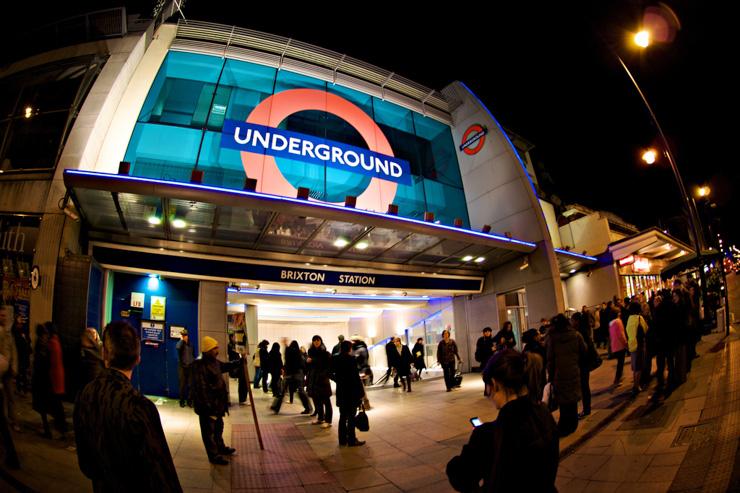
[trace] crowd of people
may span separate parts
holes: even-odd
[[[458,491],[472,491],[476,484],[494,490],[509,488],[512,477],[528,491],[554,491],[559,439],[572,433],[591,411],[590,373],[602,364],[599,347],[615,362],[614,388],[622,384],[626,355],[630,355],[632,395],[640,394],[650,382],[655,361],[657,388],[651,399],[664,398],[684,382],[703,330],[697,284],[675,281],[672,289],[604,303],[598,311],[584,308],[568,317],[561,313],[516,337],[511,322],[505,322],[496,334],[486,326],[476,344],[474,357],[483,372],[484,394],[500,410],[496,421],[476,427],[462,453],[450,461],[446,470],[451,484]],[[95,328],[83,331],[80,342],[79,380],[72,420],[80,469],[93,483],[96,491],[141,488],[182,491],[155,405],[131,385],[132,370],[140,361],[141,342],[137,331],[126,322],[109,323],[100,339]],[[252,386],[274,396],[271,409],[278,414],[284,399],[297,393],[305,415],[315,418],[310,422],[326,430],[333,425],[332,395],[338,410],[338,443],[343,446],[362,446],[355,432],[358,408],[370,408],[365,387],[374,383],[367,344],[357,335],[346,341],[342,335],[330,352],[320,335],[313,336],[308,351],[293,340],[283,350],[278,342],[261,341],[252,359],[256,370]],[[44,438],[52,438],[52,429],[63,436],[69,431],[61,400],[67,393],[60,340],[54,323],[38,324],[34,346],[13,336],[7,308],[0,306],[0,434],[8,467],[20,467],[12,440],[14,394],[31,393],[33,409],[39,413]],[[185,330],[177,346],[181,407],[190,406],[197,413],[206,455],[212,464],[225,465],[236,450],[223,442],[224,418],[229,408],[228,386],[222,375],[228,373],[239,380],[239,401],[243,403],[247,396],[244,354],[230,337],[226,362],[219,360],[219,342],[207,336],[200,341],[201,357],[197,358]],[[424,339],[418,338],[411,350],[399,337],[392,337],[385,347],[388,369],[384,378],[407,393],[426,367]],[[443,372],[445,389],[449,392],[459,386],[460,351],[447,326],[436,348],[436,359]],[[541,474],[530,475],[523,468],[536,459]],[[551,412],[558,407],[560,413],[556,424]],[[128,474],[133,466],[140,474]]]
[[[598,345],[608,349],[608,358],[617,360],[613,388],[622,385],[624,361],[629,353],[632,372],[632,397],[646,389],[652,377],[652,363],[655,358],[657,387],[650,399],[663,399],[685,381],[702,334],[702,322],[698,285],[692,282],[685,286],[681,280],[675,280],[671,289],[658,290],[646,300],[642,294],[625,299],[606,302],[595,313],[585,307],[568,317],[560,313],[548,321],[543,319],[540,329],[530,329],[522,334],[522,349],[518,351],[507,321],[494,337],[489,326],[477,341],[475,358],[481,364],[485,395],[491,399],[499,412],[496,420],[476,427],[461,453],[449,462],[446,470],[451,485],[458,491],[505,491],[533,491],[554,492],[559,453],[559,438],[574,433],[580,419],[591,413],[590,373],[601,365],[603,361],[597,350]],[[557,424],[550,413],[558,407],[560,412]],[[528,464],[537,463],[537,474],[531,474]],[[578,402],[583,410],[578,413]]]

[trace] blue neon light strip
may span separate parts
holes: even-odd
[[[504,242],[517,244],[535,248],[536,244],[531,242],[469,230],[407,218],[370,211],[365,211],[327,203],[311,202],[304,200],[261,193],[216,187],[206,185],[136,177],[105,173],[66,169],[63,174],[96,177],[103,177],[115,180],[145,183],[150,184],[162,184],[190,189],[207,191],[261,199],[271,201],[292,203],[303,206],[308,205],[314,207],[328,209],[353,214],[362,215],[391,220],[403,223],[416,224],[440,230],[461,233],[487,239],[493,239]]]
[[[576,253],[570,251],[559,249],[555,248],[557,249],[554,249],[556,253],[563,254],[580,258],[592,261],[596,261],[599,260],[595,257],[590,256]]]
[[[380,295],[376,296],[368,295],[341,295],[317,293],[293,292],[287,291],[261,290],[227,288],[229,293],[247,294],[263,296],[292,297],[322,299],[362,300],[403,301],[431,301],[437,299],[428,297],[418,296],[386,296]]]

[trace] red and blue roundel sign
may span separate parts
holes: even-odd
[[[483,147],[485,142],[485,138],[488,131],[486,127],[479,124],[473,124],[463,133],[462,142],[459,149],[468,155],[476,155]]]
[[[335,94],[313,89],[291,89],[272,95],[257,105],[244,122],[229,120],[224,122],[221,146],[240,150],[242,163],[247,176],[258,179],[258,191],[282,196],[295,197],[296,187],[283,174],[275,159],[283,157],[331,167],[365,175],[367,184],[362,192],[357,194],[356,208],[384,212],[395,200],[398,184],[412,184],[410,164],[405,160],[394,157],[390,144],[378,125],[359,107]],[[342,119],[350,125],[361,135],[366,145],[365,149],[278,128],[281,123],[292,114],[308,110],[323,111]]]

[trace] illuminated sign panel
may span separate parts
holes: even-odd
[[[302,161],[352,171],[377,178],[407,185],[411,185],[410,167],[407,161],[357,147],[299,133],[235,120],[226,120],[223,125],[221,146],[242,151],[279,157],[298,159]]]

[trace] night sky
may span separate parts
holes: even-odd
[[[699,204],[712,218],[713,227],[726,239],[740,243],[740,201],[732,196],[740,181],[733,145],[735,122],[730,87],[738,88],[733,74],[738,55],[725,55],[731,45],[729,23],[733,17],[716,0],[667,2],[682,24],[673,42],[638,51],[628,44],[626,36],[640,24],[647,2],[632,1],[564,2],[452,2],[448,5],[402,2],[304,2],[293,6],[290,2],[244,2],[212,0],[188,0],[182,10],[187,18],[231,24],[294,38],[361,59],[438,90],[455,80],[463,81],[481,98],[501,124],[535,144],[534,159],[545,171],[540,177],[543,188],[563,201],[612,211],[643,229],[657,224],[678,236],[685,236],[682,202],[673,176],[665,159],[648,168],[639,158],[641,149],[657,142],[657,134],[640,99],[608,45],[625,60],[652,105],[667,136],[687,188],[706,183],[712,188],[711,204]],[[130,10],[150,11],[150,1],[127,2]],[[98,10],[107,2],[94,2]]]

